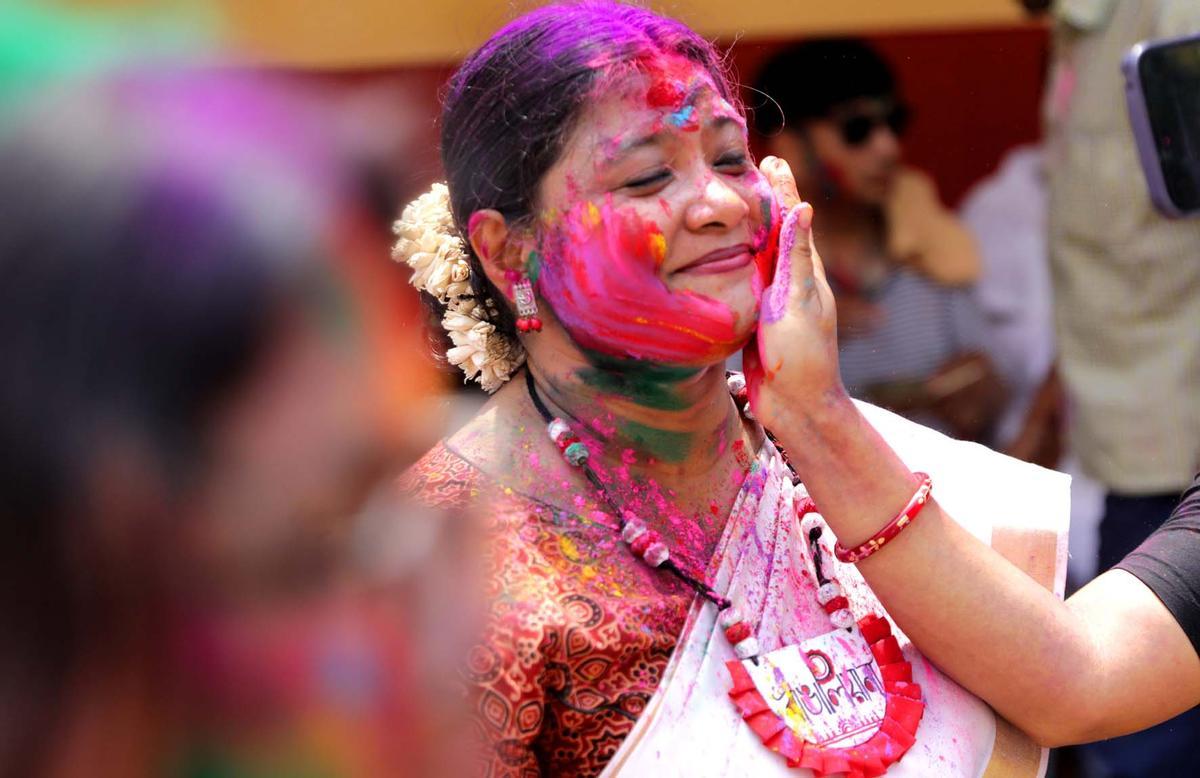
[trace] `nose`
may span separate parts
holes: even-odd
[[[876,128],[870,137],[868,147],[874,157],[893,161],[899,158],[901,151],[899,138],[890,127],[883,125]]]
[[[688,229],[694,231],[714,230],[719,231],[727,230],[739,224],[748,214],[749,206],[744,198],[733,187],[716,175],[709,174],[701,181],[699,194],[688,206],[685,213],[685,222]]]

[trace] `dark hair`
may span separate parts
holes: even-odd
[[[775,103],[754,112],[754,125],[757,132],[766,136],[777,132],[789,123],[825,117],[838,106],[848,101],[864,97],[893,97],[896,92],[896,83],[890,67],[878,53],[862,40],[851,38],[832,38],[807,41],[787,48],[770,58],[760,71],[752,86],[761,98]]]
[[[251,93],[236,95],[226,81],[179,76],[115,77],[51,90],[0,136],[0,199],[6,209],[0,227],[0,345],[6,366],[0,381],[0,519],[7,535],[0,545],[0,692],[7,708],[0,724],[0,775],[33,775],[69,674],[85,651],[103,651],[112,625],[106,574],[71,553],[86,527],[90,481],[107,442],[119,435],[147,449],[170,488],[185,482],[202,462],[202,432],[215,405],[239,387],[257,361],[282,309],[282,287],[317,241],[316,220],[289,207],[255,198],[272,177],[250,159],[267,157],[267,148],[245,138],[241,131],[263,112]],[[273,187],[279,195],[299,182],[280,181],[276,167]]]
[[[535,210],[538,187],[544,175],[554,165],[587,100],[604,75],[658,54],[673,54],[692,60],[710,73],[722,97],[736,101],[722,58],[712,44],[681,23],[635,6],[609,0],[590,0],[545,6],[520,17],[497,32],[464,62],[448,84],[441,120],[441,153],[456,223],[462,234],[472,213],[482,209],[497,209],[511,224],[527,220]],[[492,296],[499,311],[498,329],[515,337],[515,323],[502,298],[483,274],[478,258],[469,252],[476,295]]]

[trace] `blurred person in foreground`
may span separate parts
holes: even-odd
[[[843,380],[852,395],[875,402],[942,431],[970,440],[987,440],[1005,400],[1004,388],[983,349],[983,321],[966,287],[979,276],[980,258],[970,234],[942,204],[930,177],[902,164],[901,137],[910,118],[889,66],[871,47],[857,39],[820,39],[791,46],[768,60],[753,85],[754,123],[769,153],[786,160],[796,173],[799,190],[821,207],[815,229],[838,304],[839,348]]]
[[[278,87],[256,78],[168,69],[152,74],[131,71],[43,85],[38,96],[11,108],[0,138],[0,267],[0,350],[7,368],[0,382],[0,514],[8,534],[0,556],[0,774],[17,776],[284,775],[372,776],[430,770],[420,760],[440,739],[421,652],[428,635],[412,640],[414,610],[400,596],[416,591],[394,564],[387,580],[366,577],[364,566],[390,566],[411,536],[405,509],[391,510],[392,533],[352,521],[362,501],[414,446],[412,407],[425,383],[407,336],[388,329],[386,312],[371,309],[360,263],[381,253],[378,239],[362,231],[359,207],[343,185],[316,118]],[[394,360],[407,361],[407,385],[387,380]]]

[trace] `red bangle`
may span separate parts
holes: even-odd
[[[835,545],[834,552],[839,561],[846,563],[856,563],[872,555],[902,532],[916,517],[928,502],[932,486],[932,479],[925,473],[918,472],[913,474],[922,480],[920,485],[903,510],[877,533],[862,544],[852,549],[847,549],[839,540]]]

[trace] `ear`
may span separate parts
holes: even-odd
[[[483,209],[473,213],[468,224],[468,236],[473,250],[480,259],[484,272],[495,287],[507,296],[510,284],[506,277],[506,272],[514,270],[524,272],[530,248],[528,236],[511,229],[502,214],[492,209]]]

